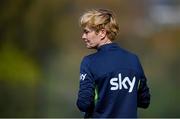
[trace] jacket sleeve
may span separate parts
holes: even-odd
[[[86,57],[82,60],[80,68],[80,76],[78,96],[76,104],[80,111],[88,113],[91,113],[93,111],[94,107],[94,95],[95,85],[92,73],[90,69],[89,59]]]
[[[138,93],[138,97],[137,101],[138,99],[137,105],[138,103],[138,107],[143,108],[148,108],[148,107],[150,103],[150,93],[149,88],[147,84],[147,80],[144,74],[143,68],[142,67],[138,59],[139,64],[138,62],[139,68],[139,77],[140,81],[139,82]]]

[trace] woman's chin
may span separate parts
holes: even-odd
[[[96,49],[95,46],[91,45],[87,43],[86,45],[85,43],[86,47],[86,48],[91,49]]]
[[[88,45],[85,46],[89,49],[92,49],[92,47]]]
[[[90,49],[94,48],[93,47],[87,44],[86,43],[86,48]]]

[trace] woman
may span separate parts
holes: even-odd
[[[80,85],[78,94],[77,105],[80,110],[86,113],[84,117],[99,118],[132,118],[137,117],[137,107],[148,108],[150,101],[150,95],[145,76],[139,60],[137,56],[123,49],[113,42],[118,33],[119,29],[118,25],[112,12],[108,10],[102,9],[96,10],[91,10],[83,14],[80,20],[80,24],[83,30],[82,38],[85,44],[88,49],[96,49],[97,52],[84,57],[81,63],[80,72]]]

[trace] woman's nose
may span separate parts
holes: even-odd
[[[86,36],[83,32],[82,37],[83,41],[86,37]]]

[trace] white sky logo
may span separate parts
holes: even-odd
[[[85,78],[87,74],[80,74],[80,80],[82,80],[82,82]]]
[[[131,93],[134,87],[135,82],[136,78],[134,75],[132,82],[131,81],[129,78],[130,77],[124,77],[126,78],[122,79],[121,73],[119,73],[118,78],[114,78],[110,79],[111,89],[109,90],[119,90],[117,89],[121,90],[122,88],[127,89],[128,89],[127,84],[126,86],[126,81],[129,85],[129,91],[127,91]]]

